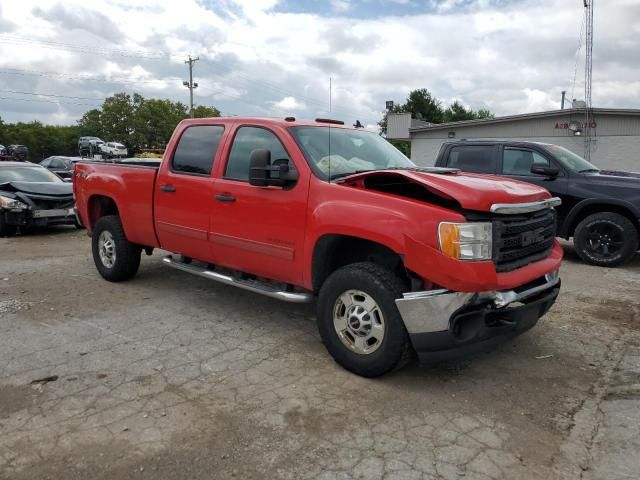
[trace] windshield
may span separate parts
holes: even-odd
[[[597,167],[573,152],[563,147],[556,145],[548,145],[543,147],[556,158],[565,166],[570,169],[577,172],[600,171]]]
[[[416,167],[410,160],[386,140],[375,133],[367,131],[338,128],[323,127],[294,127],[290,129],[297,143],[314,169],[315,173],[326,179],[336,178],[357,172],[391,168],[412,168]]]
[[[42,182],[55,183],[53,182],[61,183],[62,181],[58,176],[46,169],[41,167],[4,167],[0,166],[0,183],[13,182],[15,181],[20,182]]]

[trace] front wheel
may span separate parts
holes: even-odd
[[[382,266],[367,262],[348,265],[334,272],[325,282],[320,291],[318,302],[318,327],[323,343],[336,362],[349,371],[365,377],[376,377],[403,366],[410,359],[411,349],[407,332],[394,300],[401,297],[404,289],[402,279],[397,275]]]
[[[599,266],[614,267],[622,265],[633,257],[639,246],[638,231],[632,222],[620,214],[609,212],[602,212],[590,215],[580,222],[576,228],[574,235],[574,243],[577,253],[581,259],[588,263]]]
[[[119,216],[115,215],[108,215],[99,219],[95,226],[92,236],[92,250],[95,265],[101,276],[109,281],[116,282],[130,279],[137,273],[141,258],[141,248],[129,242],[125,235]]]

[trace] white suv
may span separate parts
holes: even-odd
[[[107,142],[102,144],[100,148],[100,152],[105,156],[110,158],[113,157],[119,157],[123,158],[128,156],[128,152],[126,147],[122,144],[115,142]]]

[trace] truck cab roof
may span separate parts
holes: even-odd
[[[443,145],[495,145],[499,144],[522,145],[536,145],[544,147],[552,144],[544,142],[526,141],[507,139],[490,139],[492,140],[480,139],[477,140],[473,139],[458,139],[460,140],[444,142]]]
[[[276,125],[285,128],[293,126],[329,126],[333,128],[357,129],[355,127],[345,124],[344,121],[325,118],[318,118],[314,120],[306,119],[298,119],[294,117],[267,117],[235,116],[233,117],[212,117],[182,120],[180,124],[187,125],[210,124],[227,124],[244,123],[262,125]],[[360,127],[356,130],[362,130]]]

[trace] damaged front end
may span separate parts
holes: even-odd
[[[395,300],[414,348],[417,353],[421,363],[433,363],[485,350],[523,333],[533,327],[555,302],[560,290],[560,279],[557,270],[514,290],[474,293],[439,290],[405,293],[403,298]]]
[[[72,225],[77,224],[75,208],[75,202],[72,194],[55,195],[20,191],[10,184],[1,184],[0,189],[0,218],[7,233],[11,233],[19,227],[23,229],[34,228],[41,228],[53,225]]]

